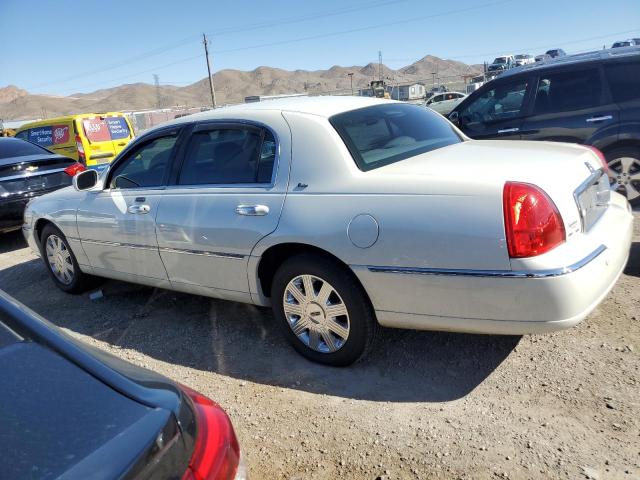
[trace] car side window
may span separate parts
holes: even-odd
[[[640,61],[624,63],[605,64],[605,72],[614,102],[619,103],[640,99],[640,65]]]
[[[122,189],[155,187],[163,185],[166,174],[169,170],[173,152],[178,136],[173,134],[148,141],[132,151],[115,168],[110,177],[110,188]]]
[[[270,131],[253,127],[231,127],[226,126],[197,132],[191,136],[178,181],[179,185],[236,184],[269,183],[273,171],[277,146],[274,138]]]
[[[533,113],[537,115],[541,114],[572,111],[596,106],[600,104],[602,88],[599,71],[595,68],[586,70],[554,73],[540,76],[536,91]]]
[[[521,113],[528,84],[526,79],[515,83],[502,84],[486,91],[463,109],[460,115],[463,124],[488,122],[513,118],[518,117]]]

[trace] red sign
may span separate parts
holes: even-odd
[[[52,128],[52,140],[53,144],[64,144],[68,143],[70,134],[69,133],[69,125],[54,125]]]
[[[91,119],[87,119],[83,120],[83,126],[87,137],[91,142],[95,142],[110,141],[111,139],[110,133],[106,122],[98,118]]]

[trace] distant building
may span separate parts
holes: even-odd
[[[406,101],[417,100],[425,97],[426,91],[425,86],[419,83],[411,83],[409,84],[395,84],[387,85],[387,89],[392,99]]]

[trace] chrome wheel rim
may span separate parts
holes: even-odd
[[[47,236],[45,248],[48,264],[56,279],[65,285],[71,284],[74,278],[74,269],[70,251],[60,237],[54,234]]]
[[[350,326],[349,314],[346,306],[335,288],[327,281],[319,277],[305,274],[297,276],[288,283],[285,289],[283,297],[283,305],[285,317],[289,326],[298,339],[306,346],[320,353],[334,353],[344,346],[349,336]]]
[[[629,201],[637,199],[640,195],[640,160],[632,157],[620,157],[609,162],[609,175],[611,187],[618,191],[623,189]]]

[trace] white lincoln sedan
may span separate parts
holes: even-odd
[[[346,366],[359,358],[370,345],[379,326],[500,334],[542,333],[568,328],[583,320],[608,293],[625,267],[631,243],[632,215],[626,199],[610,189],[601,152],[581,146],[560,143],[470,140],[441,116],[420,106],[383,100],[351,97],[318,97],[268,101],[224,108],[182,118],[156,128],[133,141],[101,175],[89,170],[74,177],[74,186],[36,199],[26,209],[23,231],[31,247],[41,255],[55,285],[73,294],[88,289],[99,276],[263,306],[271,306],[285,336],[300,353],[316,362]]]

